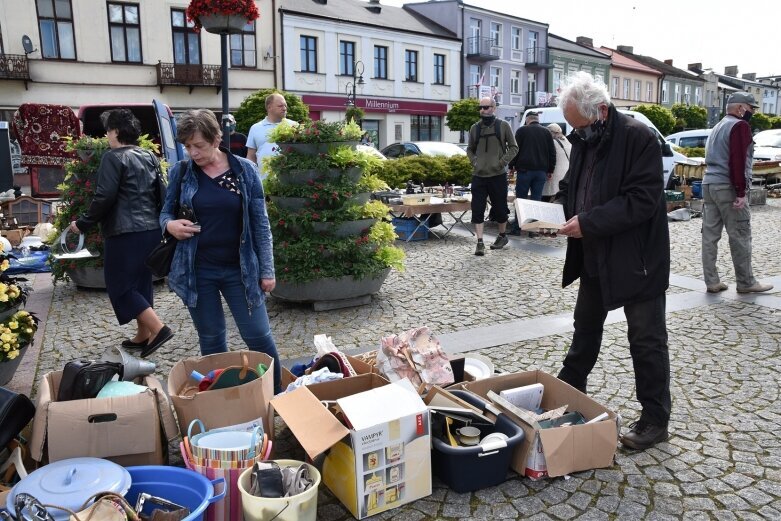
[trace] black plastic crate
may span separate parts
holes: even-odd
[[[508,436],[507,447],[485,452],[481,446],[461,447],[453,447],[437,437],[433,437],[432,464],[433,473],[454,491],[460,493],[469,492],[501,484],[506,480],[514,449],[524,440],[524,431],[504,414],[499,414],[494,425],[490,426],[474,425],[481,430],[480,439],[493,432],[501,432]],[[451,393],[483,411],[487,404],[479,397],[469,392],[455,390]]]

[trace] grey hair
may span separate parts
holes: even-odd
[[[590,74],[584,71],[579,71],[567,76],[563,83],[561,93],[558,99],[558,107],[563,109],[570,103],[574,105],[582,116],[589,119],[599,118],[599,105],[604,104],[610,104],[611,100],[607,87],[602,81],[597,80]]]

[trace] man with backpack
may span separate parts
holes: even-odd
[[[467,154],[473,166],[473,176],[471,186],[472,197],[471,206],[472,217],[471,221],[475,226],[477,241],[475,255],[482,256],[486,254],[483,239],[483,231],[487,199],[490,200],[493,214],[498,224],[499,235],[490,247],[492,249],[500,249],[507,245],[506,228],[509,211],[507,204],[508,185],[506,167],[515,156],[518,149],[511,127],[506,121],[497,119],[494,114],[496,106],[495,101],[489,97],[480,99],[479,106],[481,120],[470,128]]]

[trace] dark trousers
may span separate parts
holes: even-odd
[[[104,240],[104,276],[110,301],[120,325],[127,324],[147,308],[154,306],[153,296],[152,273],[145,267],[145,260],[153,248],[159,243],[161,236],[160,229],[146,231],[126,233],[109,237]]]
[[[671,410],[669,357],[665,316],[666,298],[663,294],[655,298],[625,305],[624,310],[627,320],[629,345],[633,362],[637,398],[642,407],[640,420],[655,425],[667,425]],[[563,363],[563,368],[557,377],[586,393],[587,378],[597,361],[601,346],[604,324],[607,314],[603,306],[599,278],[580,277],[580,286],[574,313],[574,333],[572,343]]]

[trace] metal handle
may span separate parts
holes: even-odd
[[[60,236],[60,247],[62,252],[67,253],[76,253],[82,250],[84,246],[84,234],[82,233],[79,234],[79,239],[77,247],[75,251],[70,251],[67,246],[67,236],[70,230],[68,226],[63,231]]]

